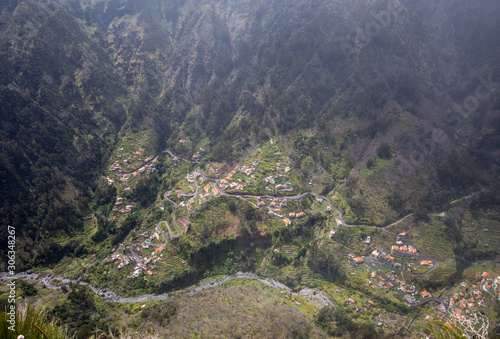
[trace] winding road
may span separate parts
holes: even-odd
[[[394,226],[415,214],[413,213],[409,214],[398,220],[388,225],[382,227],[374,225],[350,225],[344,220],[342,212],[334,206],[329,198],[311,193],[303,193],[293,196],[254,195],[246,193],[239,193],[235,192],[229,193],[225,192],[217,183],[222,179],[208,177],[203,174],[198,167],[192,174],[196,187],[196,193],[184,196],[187,198],[193,198],[197,196],[198,190],[198,186],[196,182],[195,173],[198,172],[205,180],[214,181],[214,187],[219,191],[221,196],[232,196],[249,201],[254,207],[258,207],[246,198],[265,198],[269,199],[280,198],[284,198],[288,201],[298,201],[307,198],[317,198],[327,202],[332,210],[336,211],[340,222],[340,226],[349,227],[369,227],[378,229],[392,236],[397,237],[397,235],[387,230],[388,227]],[[365,263],[373,269],[379,272],[389,281],[392,281],[372,263],[376,263],[385,267],[413,277],[421,277],[429,274],[439,267],[437,261],[425,253],[413,243],[404,237],[400,236],[401,240],[414,247],[421,255],[413,255],[402,253],[397,253],[394,255],[403,256],[410,256],[416,259],[428,260],[433,263],[427,271],[419,273],[408,272],[397,268],[381,261],[377,258],[369,256],[365,257]],[[436,297],[429,297],[417,302],[410,302],[404,299],[404,295],[397,287],[396,289],[408,306],[419,306],[431,301],[435,301],[444,305],[447,311],[449,307],[444,300]],[[174,214],[173,223],[177,226],[175,222],[175,212],[178,205],[164,194],[165,199],[174,205]],[[450,205],[459,201],[469,198],[479,192],[475,192],[462,198],[455,200],[447,205]],[[445,216],[444,212],[430,214],[437,216]],[[282,217],[269,209],[269,213],[273,213],[278,217]]]
[[[37,274],[19,273],[12,276],[4,272],[0,274],[0,281],[4,281],[22,278],[38,281],[50,289],[58,289],[62,287],[51,284],[52,280],[60,281],[61,285],[77,284],[87,286],[95,293],[110,302],[123,303],[132,303],[166,299],[169,294],[147,294],[135,297],[120,297],[111,291],[98,289],[84,282],[55,276],[41,276]],[[334,206],[328,198],[311,193],[304,193],[293,196],[286,196],[282,197],[266,195],[258,196],[242,193],[227,193],[218,186],[219,179],[206,177],[198,167],[192,174],[195,185],[195,193],[183,196],[187,198],[195,198],[198,194],[199,189],[195,175],[196,171],[206,180],[214,181],[214,185],[222,195],[238,197],[244,199],[249,197],[256,198],[284,198],[288,201],[297,201],[306,198],[319,198],[327,202],[331,208],[337,212],[340,226],[351,227],[357,227],[361,226],[377,228],[390,235],[395,236],[397,235],[388,231],[387,227],[395,225],[412,215],[412,213],[391,224],[383,227],[371,225],[350,225],[345,222],[341,211]],[[255,279],[271,287],[284,290],[291,290],[280,282],[250,273],[239,272],[189,289],[183,293],[190,295],[200,291],[218,286],[232,279],[243,278]],[[179,238],[182,234],[182,229],[176,224],[176,211],[179,205],[168,197],[166,192],[163,198],[173,205],[174,209],[172,224],[178,229],[178,236],[173,234],[167,221],[160,221],[156,226],[157,232],[162,234],[164,241],[162,245],[149,244],[157,247],[166,245],[168,239],[160,225],[165,222],[171,239]],[[422,255],[413,257],[431,260],[433,265],[430,269],[422,273],[414,273],[397,270],[411,276],[424,276],[438,268],[437,262],[404,237],[405,242],[416,248]],[[305,296],[316,298],[324,306],[333,307],[332,303],[320,290],[304,289],[300,293]],[[391,282],[383,272],[373,264],[376,263],[396,271],[395,268],[371,256],[366,256],[363,261],[370,267]],[[402,291],[396,289],[409,306],[420,306],[432,300],[443,304],[448,311],[448,306],[444,300],[436,297],[429,297],[417,302],[409,302],[405,300]],[[156,155],[166,154],[192,163],[199,163],[199,161],[194,161],[177,156],[167,150]],[[475,192],[465,197],[452,201],[449,205],[472,196],[479,192]],[[130,246],[129,251],[136,257],[140,257]],[[140,167],[153,161],[153,158]]]

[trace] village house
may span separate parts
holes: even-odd
[[[407,294],[405,294],[404,299],[406,302],[411,304],[412,303],[415,301],[414,296],[411,296]]]
[[[430,297],[431,295],[430,293],[425,290],[421,292],[420,291],[420,295],[424,298]]]
[[[364,262],[363,258],[361,257],[357,257],[353,258],[353,260],[356,264],[360,264]]]

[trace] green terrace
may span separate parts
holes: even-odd
[[[116,161],[120,162],[123,171],[127,172],[143,164],[144,160],[148,155],[145,154],[150,140],[151,132],[148,130],[136,133],[128,133],[122,138],[112,155],[111,160],[111,165]]]
[[[171,278],[189,268],[185,261],[183,259],[176,257],[172,257],[164,257],[154,265],[157,267],[153,271],[155,279],[159,281],[166,278]]]
[[[386,168],[390,166],[392,162],[392,160],[388,160],[379,158],[380,157],[376,157],[373,161],[368,163],[360,172],[359,177],[360,177],[366,180],[369,176],[377,171],[381,171]]]
[[[314,274],[309,267],[306,261],[304,263],[302,266],[302,270],[301,283],[307,285],[311,285],[312,281],[313,283],[313,278]]]
[[[285,246],[281,246],[280,248],[280,252],[288,256],[290,256],[295,257],[297,254],[299,249],[297,246],[293,245],[287,245]]]

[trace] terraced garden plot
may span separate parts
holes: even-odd
[[[181,189],[183,192],[188,194],[189,193],[194,192],[195,188],[195,187],[194,183],[190,183],[185,179],[184,179],[178,183],[177,184],[175,188],[175,194],[179,193],[183,194],[180,192],[178,192],[177,188]]]
[[[309,285],[312,283],[313,279],[313,273],[310,269],[307,263],[305,263],[302,267],[302,273],[301,282],[304,284]]]
[[[156,264],[156,268],[155,273],[157,273],[157,279],[167,279],[171,278],[175,276],[176,270],[172,268],[170,264],[166,264],[160,261]]]
[[[193,222],[190,224],[193,230],[197,233],[201,233],[205,228],[205,226],[203,222],[201,221],[196,221],[198,222]]]
[[[282,246],[280,249],[281,252],[287,255],[292,256],[297,249],[297,246],[293,245],[288,245],[286,246]]]
[[[366,179],[372,174],[377,171],[381,171],[386,168],[390,165],[392,161],[391,160],[387,160],[376,157],[373,163],[372,169],[365,166],[365,167],[362,171],[361,169],[359,176],[364,179]]]
[[[248,177],[244,174],[238,171],[237,173],[232,176],[232,182],[239,182],[240,179],[242,181],[240,182],[245,182]]]
[[[289,265],[290,266],[286,266],[283,270],[284,275],[289,278],[293,279],[297,279],[300,272],[295,268]]]
[[[167,257],[162,260],[164,263],[170,265],[171,268],[172,266],[172,269],[182,270],[186,265],[186,261],[178,257],[174,256],[175,257]]]
[[[488,247],[493,248],[500,248],[500,229],[498,226],[498,222],[493,215],[491,216],[486,212],[480,212],[480,214],[475,218],[469,215],[465,216],[464,225],[462,229],[465,237],[470,240],[477,240],[478,243],[483,244],[488,244]]]
[[[182,259],[178,257],[174,256],[175,257],[166,257],[162,258],[159,262],[155,263],[158,269],[156,270],[166,277],[172,276],[176,273],[184,271],[188,266],[186,262]]]
[[[426,254],[438,261],[444,261],[450,258],[454,257],[452,245],[446,238],[445,234],[434,229],[428,232],[420,237],[419,238],[415,237],[414,242],[417,247]]]
[[[111,158],[113,163],[115,161],[119,161],[124,171],[128,171],[133,169],[141,165],[146,157],[145,153],[152,133],[148,130],[136,133],[130,133],[124,136],[119,143]],[[128,161],[126,164],[124,161],[126,158]],[[141,154],[136,154],[137,151]]]
[[[189,219],[190,218],[186,215],[182,215],[184,216],[178,216],[176,221],[179,226],[184,231],[182,232],[187,233],[190,224]]]

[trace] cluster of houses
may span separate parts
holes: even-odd
[[[110,171],[114,171],[121,170],[122,168],[119,161],[118,160],[116,161],[111,165],[109,169]]]
[[[290,182],[286,182],[285,184],[279,184],[274,187],[278,190],[279,190],[287,192],[291,192],[293,191],[293,187],[292,187]]]
[[[189,183],[194,183],[194,179],[199,177],[201,172],[197,171],[192,174],[188,174],[186,175],[186,179],[188,182]]]
[[[133,260],[130,255],[127,255],[115,253],[110,257],[104,259],[103,262],[104,264],[114,262],[115,265],[120,269],[129,264],[133,261]]]
[[[205,149],[203,148],[199,148],[199,150],[192,156],[192,160],[195,161],[197,161],[201,159],[201,152],[205,151]]]
[[[372,271],[371,276],[369,282],[370,285],[377,286],[382,289],[387,290],[393,288],[393,287],[399,290],[405,294],[404,298],[406,302],[411,303],[415,302],[415,285],[408,283],[404,280],[399,279],[395,274],[391,273],[385,274],[386,278],[379,276],[376,271]],[[379,258],[385,258],[389,260],[394,264],[395,268],[402,269],[402,264],[394,262],[394,257],[388,255],[384,253],[380,253],[376,250],[374,250],[371,255],[372,257]],[[358,265],[364,263],[364,258],[360,256],[356,256],[352,254],[349,254],[349,260],[353,262],[353,264]],[[423,291],[418,294],[424,299],[432,296],[428,291]],[[407,265],[415,265],[413,262]],[[378,279],[378,285],[376,282]]]
[[[241,179],[238,179],[238,182],[234,182],[234,181],[230,183],[225,179],[222,179],[220,185],[221,189],[225,189],[230,188],[228,189],[241,191],[247,186],[243,184]]]
[[[208,184],[203,187],[203,193],[199,194],[199,198],[198,202],[200,206],[201,205],[205,203],[210,196],[218,197],[221,193],[217,187],[212,184]],[[191,198],[188,203],[188,210],[190,211],[194,211],[195,207],[195,198]]]
[[[287,206],[287,202],[286,198],[273,198],[259,197],[257,200],[257,207],[261,208],[265,207],[269,207],[269,213],[280,218],[282,218],[286,226],[291,225],[291,219],[299,219],[303,218],[307,216],[305,212],[301,211],[302,212],[296,212],[282,213],[282,208]]]
[[[136,264],[128,278],[134,278],[138,277],[141,271],[144,271],[147,275],[151,276],[153,273],[154,266],[148,268],[149,263],[157,263],[164,255],[159,253],[163,250],[162,246],[155,248],[150,257],[143,257],[134,252],[136,255],[128,255],[116,253],[107,258],[103,259],[103,263],[113,263],[120,269],[127,266],[133,262]],[[150,240],[155,237],[153,235],[149,236],[144,233],[140,235],[147,237],[147,239],[141,244],[143,248],[149,248]],[[137,250],[138,243],[131,246],[136,246]]]
[[[406,253],[416,255],[417,253],[417,251],[415,247],[411,246],[412,245],[406,246],[407,245],[401,246],[393,245],[391,248],[391,253],[399,252],[400,253]]]
[[[219,184],[220,188],[224,190],[228,188],[234,191],[235,190],[242,191],[246,186],[241,179],[239,179],[233,180],[233,176],[238,172],[236,170],[232,170],[226,177],[220,180]]]
[[[369,300],[358,304],[353,298],[349,297],[345,300],[345,302],[346,306],[352,309],[353,313],[365,313],[375,305],[373,301]],[[382,326],[384,321],[380,318],[380,314],[378,318],[374,320],[374,324],[377,326]],[[378,307],[375,312],[380,313],[381,311]]]
[[[153,270],[157,267],[149,264],[155,264],[163,258],[163,254],[160,254],[164,248],[163,246],[159,246],[152,252],[150,257],[142,257],[138,255],[134,257],[136,264],[134,268],[132,273],[127,278],[135,278],[143,271],[149,276],[153,276]],[[136,246],[136,250],[138,245],[137,243],[132,246]],[[142,247],[146,247],[143,242]]]
[[[122,173],[122,167],[119,160],[116,160],[110,167],[109,171],[118,171],[118,173]],[[139,156],[141,156],[144,150],[142,148],[138,148],[138,150],[134,152],[134,155]],[[116,159],[117,158],[121,159],[123,156],[123,147],[119,149],[119,154],[116,155]],[[131,155],[125,159],[123,159],[123,163],[127,164],[132,159]],[[147,159],[146,162],[150,160],[152,159]],[[135,160],[142,160],[139,158]]]
[[[281,208],[287,206],[287,202],[286,198],[273,198],[275,199],[263,197],[259,197],[257,200],[257,207],[264,207],[268,206],[276,212],[281,212]]]
[[[122,166],[119,159],[117,160],[110,166],[109,171],[116,171],[116,175],[118,179],[121,184],[126,185],[123,189],[127,191],[130,190],[130,186],[128,186],[128,182],[131,177],[135,177],[139,176],[145,172],[151,172],[155,170],[154,165],[158,162],[158,158],[154,156],[150,156],[144,160],[145,164],[143,166],[131,173],[124,174]],[[109,185],[113,185],[114,180],[107,175],[106,179]],[[141,148],[134,152],[135,155],[140,156],[144,150]],[[124,164],[127,164],[132,157],[127,158],[122,160]],[[116,158],[121,158],[123,154],[118,154]],[[123,148],[120,148],[119,151],[123,153]],[[140,158],[136,160],[141,160]]]
[[[238,168],[238,170],[247,176],[252,176],[252,175],[256,170],[260,162],[260,159],[252,162],[253,163],[249,166],[243,165]],[[255,176],[252,177],[255,178]]]
[[[396,275],[392,273],[388,273],[385,278],[378,275],[376,271],[372,271],[371,275],[371,279],[369,281],[369,285],[377,286],[382,289],[387,290],[394,287],[404,293],[405,293],[404,300],[409,303],[415,302],[415,294],[416,289],[415,285],[404,280],[399,279]],[[431,296],[429,292],[423,291],[419,294],[424,298]],[[378,285],[376,282],[378,279]]]
[[[475,321],[472,317],[475,313],[483,313],[479,308],[487,307],[486,298],[491,297],[500,299],[500,292],[498,288],[500,284],[500,276],[493,276],[488,272],[486,271],[481,274],[476,275],[477,283],[470,285],[466,282],[461,283],[462,290],[459,292],[455,292],[449,299],[449,309],[452,321],[468,322],[469,323]],[[438,316],[445,316],[445,312],[440,312]]]
[[[120,208],[119,207],[124,204],[124,202],[123,197],[117,197],[117,200],[115,204],[115,208],[113,208],[113,211],[116,212],[123,213],[127,213],[131,212],[131,211],[134,206],[133,202],[132,204],[125,205],[124,207]]]

